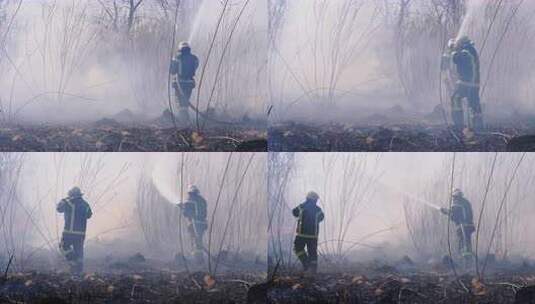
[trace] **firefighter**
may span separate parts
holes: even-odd
[[[464,114],[462,105],[462,101],[465,97],[468,101],[469,115],[469,126],[475,130],[481,130],[483,127],[482,111],[480,101],[480,67],[479,56],[473,42],[466,36],[461,36],[455,43],[455,50],[452,54],[452,60],[456,69],[457,79],[454,92],[451,99],[452,111],[452,119],[456,129],[461,130],[465,128]]]
[[[175,91],[175,95],[179,106],[178,114],[179,121],[190,124],[188,109],[190,105],[190,100],[193,90],[196,86],[194,76],[199,65],[199,61],[197,57],[191,53],[191,48],[188,42],[180,42],[177,56],[171,61],[170,70],[170,74],[174,76],[173,87]]]
[[[458,252],[463,258],[463,260],[468,264],[472,262],[472,244],[471,237],[475,230],[473,222],[473,213],[471,204],[464,196],[460,189],[454,189],[452,193],[452,205],[451,209],[445,208],[441,208],[441,212],[449,216],[455,225],[458,242]]]
[[[295,241],[294,242],[294,252],[302,264],[304,271],[309,271],[312,273],[316,273],[317,269],[317,260],[318,258],[317,251],[319,228],[319,223],[324,220],[324,215],[320,207],[317,206],[317,202],[319,198],[318,194],[312,191],[306,195],[306,201],[292,210],[293,215],[298,219]]]
[[[83,269],[83,256],[85,235],[86,233],[87,219],[91,218],[92,212],[88,203],[83,199],[83,195],[79,187],[73,187],[68,193],[68,197],[61,200],[57,205],[57,212],[64,214],[64,219],[65,223],[60,244],[60,250],[69,263],[71,273],[76,274],[82,273]]]
[[[191,238],[194,250],[194,255],[200,263],[203,261],[203,253],[204,249],[203,240],[203,236],[208,226],[206,221],[207,213],[207,202],[201,195],[199,189],[194,185],[188,186],[188,197],[186,202],[177,204],[181,210],[183,215],[188,221],[188,232]]]

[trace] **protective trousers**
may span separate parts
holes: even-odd
[[[175,88],[175,92],[176,98],[178,102],[179,107],[178,112],[178,118],[180,122],[190,123],[189,112],[190,100],[193,90],[195,87],[195,80],[178,80],[178,84],[174,84]]]
[[[458,252],[463,258],[466,262],[471,262],[472,258],[472,245],[471,238],[473,231],[472,229],[467,229],[467,226],[461,224],[457,228],[458,250]]]
[[[204,234],[206,229],[204,225],[200,224],[198,224],[190,223],[188,227],[188,232],[189,232],[194,250],[193,254],[200,263],[203,259],[203,253],[204,249],[203,240],[203,236]]]
[[[452,120],[455,128],[459,130],[464,129],[465,125],[464,113],[462,101],[465,97],[468,100],[469,116],[468,126],[473,128],[475,130],[481,130],[483,127],[482,111],[480,102],[479,87],[462,84],[456,84],[456,87],[451,99],[451,104]]]
[[[79,274],[83,271],[83,267],[84,245],[85,235],[81,235],[64,232],[60,244],[60,249],[63,254],[66,258],[69,263],[71,273],[75,274]]]
[[[305,271],[310,269],[314,274],[317,269],[317,263],[318,257],[317,252],[318,238],[309,238],[298,236],[296,236],[294,243],[294,251],[296,255],[302,264]]]

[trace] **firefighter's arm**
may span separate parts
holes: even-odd
[[[188,216],[186,208],[186,203],[182,202],[181,202],[176,205],[179,209],[181,211],[179,211],[183,216],[187,218]]]
[[[196,71],[197,70],[199,65],[199,61],[198,57],[195,56],[194,59],[194,72],[195,70],[194,75]]]
[[[319,222],[322,222],[324,219],[324,214],[322,210],[320,208],[318,218]]]
[[[176,75],[178,72],[178,62],[174,59],[172,59],[171,62],[169,72],[172,75]]]
[[[91,209],[89,205],[89,204],[86,205],[87,211],[86,213],[87,219],[91,218],[93,214]]]
[[[56,211],[57,209],[57,212],[61,213],[65,212],[65,202],[66,201],[62,200],[57,204]]]
[[[193,214],[193,207],[191,203],[192,202],[185,202],[187,203],[182,203],[180,208],[181,208],[182,213],[184,217],[188,219],[192,218]]]
[[[292,213],[294,217],[299,217],[300,213],[299,207],[297,207],[293,209],[292,212]]]

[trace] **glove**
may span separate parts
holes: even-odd
[[[448,214],[449,213],[447,208],[442,208],[444,207],[440,208],[440,211],[445,214]]]

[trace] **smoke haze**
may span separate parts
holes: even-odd
[[[104,117],[110,117],[124,110],[132,111],[139,122],[159,116],[168,106],[167,82],[175,11],[174,1],[142,1],[130,20],[128,2],[118,1],[117,11],[112,1],[49,1],[22,1],[20,7],[13,1],[0,6],[6,17],[2,24],[12,24],[2,32],[2,52],[0,58],[0,96],[3,119],[11,122],[62,123],[90,121]],[[257,116],[264,111],[265,79],[266,7],[261,1],[231,1],[224,14],[215,38],[216,29],[223,6],[219,1],[196,1],[186,0],[180,2],[176,26],[176,44],[189,38],[194,53],[199,56],[201,64],[196,78],[199,84],[205,63],[206,69],[199,99],[199,107],[204,112],[209,105],[220,113],[238,118],[244,115]],[[211,56],[207,57],[212,40],[214,40]],[[197,101],[197,89],[192,98],[193,104]]]

